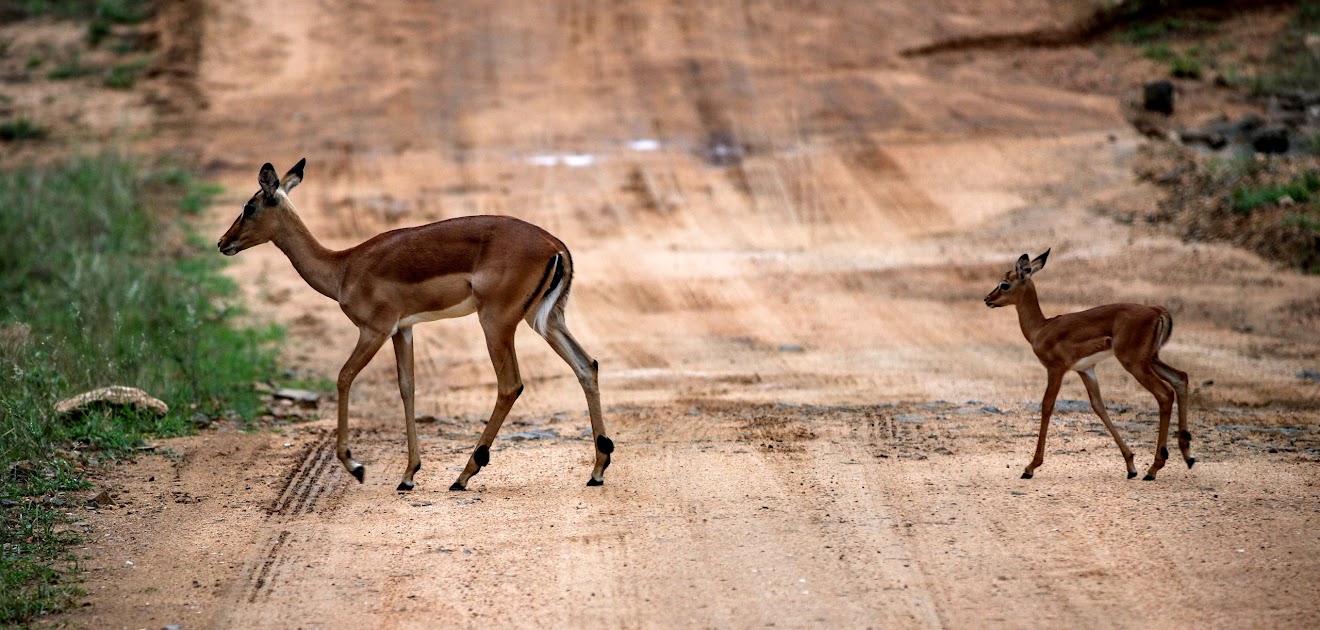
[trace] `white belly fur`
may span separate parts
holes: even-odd
[[[1114,356],[1112,350],[1101,351],[1083,358],[1076,362],[1070,369],[1074,371],[1085,371],[1090,369],[1099,363]]]
[[[400,319],[396,325],[395,330],[408,327],[418,323],[442,319],[462,317],[473,313],[477,310],[475,296],[470,296],[461,302],[445,309],[418,313]]]

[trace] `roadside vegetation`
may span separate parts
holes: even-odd
[[[1117,32],[1114,39],[1167,69],[1166,77],[1178,83],[1178,90],[1197,95],[1203,109],[1184,104],[1166,123],[1165,137],[1175,131],[1185,142],[1146,146],[1136,168],[1138,175],[1161,186],[1167,193],[1147,220],[1173,225],[1186,239],[1228,241],[1295,268],[1320,274],[1320,127],[1313,112],[1320,100],[1320,1],[1304,1],[1277,14],[1279,29],[1247,40],[1235,35],[1228,25],[1187,14],[1134,23]],[[1201,129],[1189,128],[1215,115],[1216,102],[1257,104],[1257,112],[1233,121],[1224,116]],[[1193,146],[1198,140],[1209,147]]]
[[[158,55],[153,50],[160,40],[148,21],[153,15],[156,2],[149,0],[0,0],[0,26],[32,19],[60,22],[70,29],[85,29],[77,40],[32,41],[0,32],[0,75],[6,78],[0,82],[0,142],[27,142],[31,144],[65,135],[50,132],[70,117],[76,106],[67,103],[67,88],[54,88],[54,84],[74,82],[112,90],[129,90],[148,74]]]
[[[238,322],[235,285],[217,272],[221,259],[187,223],[215,191],[180,169],[107,154],[0,174],[0,233],[7,235],[0,256],[0,380],[0,612],[0,626],[20,625],[69,605],[77,596],[78,557],[69,550],[78,540],[77,521],[86,504],[85,471],[130,456],[150,437],[180,435],[213,418],[243,419],[258,416],[262,402],[252,383],[275,380],[277,328],[245,329]],[[110,384],[138,387],[170,404],[168,415],[102,408],[72,417],[57,416],[52,407],[63,398]]]

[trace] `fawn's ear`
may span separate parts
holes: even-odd
[[[1051,250],[1047,249],[1043,254],[1031,261],[1031,273],[1039,272],[1042,269],[1046,262]]]
[[[264,196],[264,200],[266,204],[273,204],[277,203],[276,193],[280,185],[280,181],[272,164],[266,162],[262,167],[259,173],[258,181]]]
[[[1015,264],[1015,272],[1019,279],[1026,279],[1033,271],[1031,262],[1028,254],[1022,254]]]
[[[281,184],[281,188],[285,193],[289,192],[301,183],[303,177],[303,173],[306,161],[306,158],[303,158],[291,169],[284,175]]]

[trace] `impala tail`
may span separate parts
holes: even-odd
[[[1158,313],[1158,317],[1155,335],[1156,339],[1156,353],[1167,343],[1171,336],[1173,328],[1173,321],[1169,312],[1162,307],[1156,307]]]
[[[542,288],[537,294],[541,298],[530,305],[528,310],[529,322],[535,331],[543,337],[547,336],[550,317],[553,313],[559,318],[563,317],[572,280],[572,263],[571,254],[565,249],[554,256],[547,264],[545,276],[541,284]]]

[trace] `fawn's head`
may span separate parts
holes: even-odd
[[[271,163],[264,164],[260,169],[258,179],[260,189],[246,202],[240,215],[217,243],[218,249],[227,256],[232,256],[243,250],[272,240],[279,231],[279,214],[293,210],[286,194],[302,181],[305,157],[285,174],[281,181]]]
[[[991,308],[1001,307],[1016,304],[1021,297],[1026,287],[1031,285],[1031,279],[1032,275],[1042,269],[1051,250],[1048,250],[1033,260],[1027,254],[1023,254],[1017,261],[1013,270],[1005,273],[1003,279],[984,299],[987,306]]]

